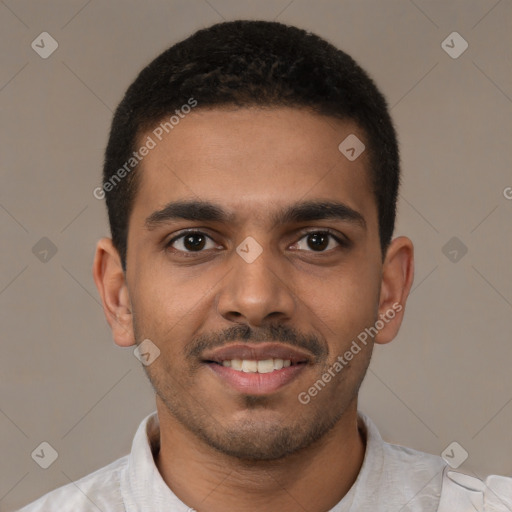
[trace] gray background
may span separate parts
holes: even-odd
[[[410,235],[416,245],[417,273],[403,328],[393,344],[377,348],[361,396],[361,408],[375,420],[385,439],[439,455],[455,439],[470,455],[460,469],[471,474],[512,474],[512,314],[512,202],[503,195],[512,184],[510,140],[512,103],[511,66],[512,1],[508,0],[451,1],[401,0],[316,1],[162,0],[148,2],[84,0],[40,2],[7,0],[0,2],[0,40],[3,56],[0,68],[1,143],[0,210],[2,249],[0,288],[1,348],[0,367],[0,511],[10,511],[54,488],[75,480],[127,453],[140,420],[154,409],[153,392],[131,350],[114,346],[90,272],[97,238],[108,234],[104,202],[93,198],[92,191],[100,182],[102,158],[113,109],[140,69],[164,49],[197,29],[225,19],[248,18],[274,19],[312,30],[351,54],[373,77],[388,98],[400,137],[404,175],[396,234]],[[45,471],[32,460],[31,452],[44,440],[58,451],[58,459]],[[48,31],[60,46],[48,59],[42,59],[30,46],[42,31]],[[440,45],[451,32],[458,31],[470,46],[458,59],[452,59]],[[58,251],[44,263],[32,252],[41,237],[49,238]],[[442,249],[451,238],[457,236],[459,247]],[[462,258],[461,242],[469,251]]]

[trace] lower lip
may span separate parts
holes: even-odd
[[[239,371],[214,363],[206,363],[222,380],[241,393],[255,395],[263,395],[275,392],[296,378],[305,368],[307,364],[298,364],[287,367],[268,373],[248,373]]]

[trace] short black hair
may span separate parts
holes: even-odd
[[[128,224],[137,189],[138,175],[138,160],[133,157],[142,136],[184,106],[194,104],[198,109],[227,106],[246,107],[250,106],[307,108],[317,113],[335,118],[354,121],[363,131],[370,164],[369,172],[378,210],[380,245],[384,255],[393,235],[400,175],[398,143],[385,98],[365,71],[347,54],[313,33],[277,22],[239,20],[216,24],[201,30],[166,50],[142,70],[126,92],[114,115],[104,161],[103,182],[113,243],[126,270]]]

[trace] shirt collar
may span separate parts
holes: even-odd
[[[160,443],[159,422],[156,410],[147,416],[141,423],[135,435],[128,461],[128,468],[121,478],[121,490],[126,512],[170,512],[189,512],[191,509],[178,499],[164,481],[154,461],[154,456],[158,452]]]
[[[144,418],[140,424],[133,440],[131,452],[128,458],[128,468],[121,476],[120,480],[121,490],[126,512],[190,512],[190,508],[178,499],[165,482],[159,472],[153,457],[159,452],[160,442],[159,422],[156,410]],[[358,416],[358,427],[366,440],[366,447],[364,460],[356,481],[342,501],[333,508],[331,512],[344,512],[349,510],[351,503],[357,498],[360,487],[365,488],[369,485],[375,486],[379,483],[369,479],[380,478],[383,462],[382,439],[377,428],[367,416],[359,411]]]
[[[361,503],[361,493],[363,493],[368,489],[379,489],[381,484],[380,482],[383,474],[384,457],[383,450],[383,440],[376,426],[368,416],[358,410],[358,428],[365,440],[366,447],[364,459],[356,480],[348,492],[337,505],[328,512],[351,512],[353,503]]]

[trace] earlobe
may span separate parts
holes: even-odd
[[[374,339],[375,343],[384,344],[393,340],[396,336],[402,322],[406,303],[414,278],[414,249],[411,240],[406,237],[397,237],[389,245],[383,266],[378,315],[382,327]]]
[[[120,346],[127,347],[135,344],[130,297],[120,257],[110,238],[102,238],[97,244],[96,252],[93,267],[93,277],[101,297],[105,316],[111,328],[115,343]]]

